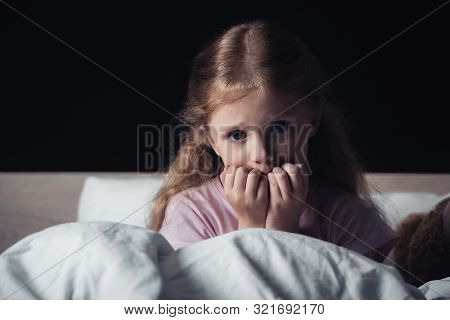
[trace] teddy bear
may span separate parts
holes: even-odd
[[[439,280],[450,276],[450,196],[440,201],[429,213],[412,213],[407,216],[402,221],[396,229],[400,237],[397,243],[393,249],[393,258],[398,270],[405,281],[417,287],[421,286],[426,282],[433,280]]]

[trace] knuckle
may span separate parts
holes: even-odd
[[[287,174],[286,173],[282,168],[275,168],[277,169],[273,170],[273,173],[278,177],[283,177]]]
[[[300,172],[300,168],[297,166],[291,163],[287,163],[282,167],[289,173],[295,175],[299,173]]]
[[[256,179],[259,177],[258,171],[257,170],[253,171],[254,170],[250,171],[249,176],[248,174],[249,178]]]
[[[294,165],[291,164],[290,167],[289,167],[292,173],[296,174],[300,173],[300,168],[298,166]]]
[[[253,206],[255,203],[254,199],[250,197],[247,197],[246,200],[246,204],[251,207],[253,207]]]
[[[241,167],[239,167],[238,169],[237,167],[236,174],[243,175],[245,172],[245,168]]]
[[[276,202],[273,202],[273,206],[275,210],[278,210],[282,208],[282,202],[278,201],[274,201]]]
[[[295,200],[296,196],[294,196],[291,192],[287,192],[284,196],[285,196],[287,201],[290,201]]]

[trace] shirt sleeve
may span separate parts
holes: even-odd
[[[380,257],[385,258],[399,239],[399,235],[380,217],[379,213],[376,209],[372,208],[359,197],[352,195],[347,195],[336,208],[331,218],[331,242],[343,247],[350,249],[367,256],[372,256],[376,251],[378,258],[375,260],[385,260]]]
[[[161,228],[159,232],[172,246],[176,250],[191,244],[213,237],[214,233],[209,226],[198,207],[193,202],[186,198],[174,196],[169,202],[165,211],[165,217]]]

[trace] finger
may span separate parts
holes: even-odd
[[[283,199],[287,199],[292,196],[292,192],[290,183],[288,175],[283,169],[279,167],[274,167],[273,172],[278,183],[279,188]]]
[[[285,163],[282,167],[287,173],[288,174],[291,186],[291,189],[294,194],[298,194],[303,188],[302,182],[303,176],[302,178],[300,167],[291,163]]]
[[[305,175],[302,174],[303,170],[303,164],[297,163],[299,164],[295,164],[300,170],[301,183],[302,193],[306,193],[308,189],[309,185],[309,176],[305,174]]]
[[[226,175],[225,173],[225,188],[227,191],[231,191],[233,189],[235,176],[236,167],[232,165],[228,168]]]
[[[294,191],[294,195],[295,194],[299,197],[298,200],[302,202],[306,201],[308,192],[309,184],[309,176],[305,174],[305,175],[302,174],[302,170],[303,164],[295,164],[294,166],[298,168],[299,174],[298,174],[300,179],[298,181],[299,185],[298,190]]]
[[[268,178],[267,176],[260,174],[259,182],[256,196],[257,200],[260,200],[267,199],[269,191]]]
[[[252,169],[247,176],[247,179],[245,191],[246,196],[253,198],[256,198],[257,194],[258,184],[259,184],[260,176],[259,170],[255,169]]]
[[[220,179],[222,183],[223,187],[225,184],[225,178],[227,171],[229,167],[229,166],[230,165],[226,164],[220,175]]]
[[[281,192],[279,188],[278,183],[273,172],[270,172],[268,175],[269,191],[272,198],[272,196],[275,198],[282,198]]]
[[[245,191],[247,179],[247,176],[250,170],[244,167],[238,167],[236,171],[236,175],[235,177],[233,189],[238,192],[240,192],[244,193]]]

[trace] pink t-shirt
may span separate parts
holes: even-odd
[[[337,188],[327,183],[315,184],[310,183],[307,200],[310,207],[306,207],[299,221],[299,233],[333,243],[337,245],[351,249],[362,254],[366,254],[373,248],[378,248],[385,244],[381,252],[386,257],[398,239],[398,235],[381,219],[376,211],[365,204],[363,200],[354,195],[342,192]],[[159,232],[166,238],[175,250],[199,241],[227,233],[238,229],[238,217],[236,212],[225,198],[224,191],[220,178],[217,177],[198,186],[184,190],[171,198],[167,207],[162,227]]]

